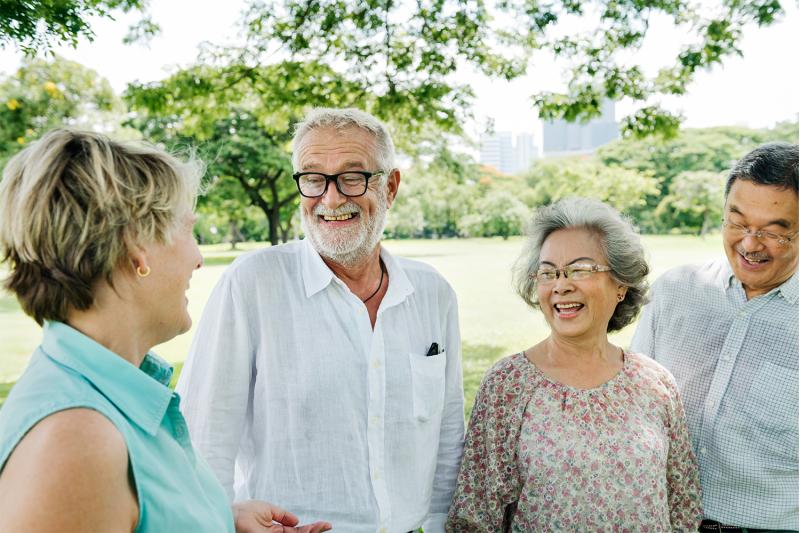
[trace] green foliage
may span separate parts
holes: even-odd
[[[435,152],[417,160],[408,171],[403,173],[398,197],[388,215],[386,231],[388,235],[398,237],[456,237],[462,233],[459,228],[459,221],[472,211],[479,174],[478,166],[470,159],[452,153],[447,147],[444,141],[440,141],[435,148]]]
[[[84,37],[90,40],[95,36],[88,23],[92,17],[113,18],[113,12],[118,9],[124,12],[143,9],[148,0],[36,0],[16,1],[2,0],[0,4],[0,49],[11,43],[15,43],[27,54],[31,54],[40,49],[49,50],[55,44],[66,44],[76,46],[79,38]]]
[[[5,159],[26,144],[54,127],[69,126],[88,128],[101,128],[107,131],[115,129],[123,112],[122,104],[115,95],[109,83],[95,72],[77,63],[56,56],[46,59],[26,59],[16,73],[10,76],[0,77],[0,160]]]
[[[463,217],[459,222],[459,228],[462,235],[470,237],[501,236],[504,240],[513,235],[520,235],[531,214],[531,210],[511,192],[506,190],[495,190],[490,192],[479,202],[474,212]]]
[[[255,117],[242,113],[228,119],[217,122],[211,135],[201,146],[212,181],[204,199],[204,208],[226,215],[231,229],[232,244],[239,240],[238,229],[247,219],[247,205],[260,209],[267,221],[268,239],[273,245],[286,240],[291,228],[292,216],[298,206],[299,194],[291,178],[292,169],[290,156],[286,149],[286,142],[272,137],[259,125]]]
[[[656,210],[656,216],[672,220],[673,229],[686,233],[690,232],[705,235],[710,229],[718,226],[723,214],[723,206],[724,186],[726,179],[725,174],[701,170],[682,172],[672,179],[669,188],[669,194],[662,199]]]
[[[774,129],[752,129],[741,127],[724,127],[682,130],[676,137],[666,140],[655,138],[638,140],[628,139],[613,142],[597,150],[597,158],[604,165],[613,169],[633,170],[655,177],[658,183],[657,193],[647,192],[643,204],[630,208],[628,212],[637,222],[643,231],[654,233],[663,233],[675,230],[700,234],[717,225],[716,206],[722,205],[722,192],[714,199],[717,190],[716,185],[709,183],[702,187],[703,176],[716,184],[717,179],[710,176],[727,172],[735,162],[757,146],[766,142],[779,140],[798,143],[798,127],[796,121],[777,124]],[[672,182],[681,174],[705,171],[703,175],[685,174],[677,185]],[[686,201],[695,202],[693,209],[686,205]]]
[[[526,181],[531,189],[531,200],[534,205],[545,205],[570,196],[580,196],[592,198],[605,202],[623,212],[644,204],[645,194],[657,194],[657,180],[650,174],[632,169],[620,168],[610,168],[594,157],[579,156],[575,157],[547,159],[537,162],[525,177]]]
[[[470,2],[459,0],[373,0],[359,3],[342,0],[262,0],[253,4],[246,16],[249,50],[261,51],[264,58],[278,49],[293,60],[321,62],[334,66],[360,87],[369,88],[375,97],[371,110],[384,119],[394,115],[412,131],[422,131],[429,125],[448,132],[459,132],[465,103],[473,96],[469,87],[457,78],[460,69],[469,68],[500,79],[514,79],[527,71],[535,51],[547,51],[571,64],[566,93],[541,92],[532,98],[542,118],[589,119],[599,115],[603,100],[628,98],[643,104],[661,95],[682,95],[698,70],[710,68],[738,51],[744,25],[770,25],[783,11],[778,0],[720,0],[713,4],[676,0],[596,0],[591,2],[508,0]],[[641,65],[630,63],[647,36],[651,19],[658,15],[667,16],[686,36],[678,56],[651,78],[645,75]],[[655,102],[624,119],[624,132],[637,137],[658,133],[674,137],[681,117],[666,111]],[[564,22],[579,15],[589,22],[586,32],[560,31]]]

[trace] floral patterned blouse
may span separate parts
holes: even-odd
[[[615,377],[598,387],[586,390],[573,388],[550,380],[521,353],[502,359],[485,375],[473,410],[456,491],[445,530],[449,532],[476,532],[611,531],[696,531],[702,518],[699,474],[674,377],[658,363],[642,355],[625,353],[623,368]]]

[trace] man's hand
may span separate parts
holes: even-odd
[[[332,529],[332,525],[327,522],[316,522],[309,525],[297,526],[299,519],[293,514],[279,507],[263,501],[250,500],[242,502],[237,502],[232,505],[236,532],[241,533],[321,533]]]

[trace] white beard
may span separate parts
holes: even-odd
[[[362,262],[373,252],[380,242],[385,225],[388,206],[385,187],[377,191],[377,203],[374,217],[368,218],[363,210],[355,203],[349,200],[345,204],[334,210],[330,210],[319,204],[313,209],[313,215],[307,215],[301,205],[300,212],[303,232],[320,255],[340,265],[347,267],[355,266]],[[317,217],[321,215],[335,216],[354,212],[359,214],[358,224],[350,228],[330,230],[324,227]]]

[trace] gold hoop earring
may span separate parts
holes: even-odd
[[[141,265],[136,267],[136,271],[137,275],[141,278],[144,278],[148,276],[151,272],[151,271],[150,267],[145,265],[143,269]]]

